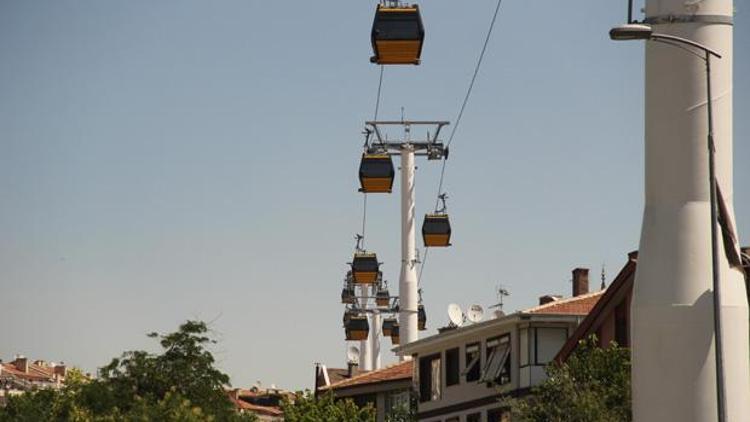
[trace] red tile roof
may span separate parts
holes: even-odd
[[[605,290],[595,292],[564,299],[555,300],[546,304],[524,310],[522,313],[541,314],[554,314],[587,315],[595,306],[605,291]]]
[[[409,379],[411,379],[413,368],[412,361],[406,361],[386,367],[382,369],[368,372],[334,383],[327,387],[321,389],[338,389],[387,382]]]
[[[52,381],[54,378],[54,373],[52,368],[45,368],[35,364],[29,363],[28,366],[28,372],[25,373],[17,369],[15,365],[11,363],[2,363],[2,373],[11,375],[23,379],[31,381]]]
[[[237,409],[249,411],[256,414],[260,414],[270,416],[282,416],[283,412],[279,408],[252,404],[240,399],[236,399],[233,397],[229,396],[230,399],[234,404]]]

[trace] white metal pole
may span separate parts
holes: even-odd
[[[368,337],[368,339],[360,341],[360,346],[359,350],[360,354],[359,361],[359,367],[361,370],[368,371],[372,370],[371,349],[371,344],[369,340],[373,333],[371,321],[371,317],[367,316],[370,327],[370,331]],[[368,305],[368,298],[369,294],[367,285],[361,285],[359,288],[359,294],[361,297],[360,302],[362,309],[367,309]]]
[[[382,319],[379,311],[376,311],[372,314],[370,330],[371,349],[372,357],[372,369],[377,370],[381,368],[381,353],[380,348],[382,325]],[[375,290],[373,286],[373,297]]]
[[[633,417],[636,422],[666,421],[697,422],[717,420],[716,366],[714,335],[711,239],[711,211],[708,152],[706,146],[708,101],[713,101],[716,177],[729,210],[733,214],[732,153],[732,0],[705,0],[688,4],[683,0],[646,0],[646,22],[652,25],[654,32],[682,37],[706,45],[722,54],[722,60],[711,60],[713,98],[707,98],[705,63],[699,50],[695,56],[673,46],[647,41],[646,52],[645,124],[645,203],[639,256],[631,309]],[[719,241],[719,272],[726,414],[727,421],[750,420],[750,376],[747,297],[741,273],[729,267],[723,246]]]
[[[401,206],[402,228],[402,259],[399,286],[399,304],[400,346],[416,341],[418,337],[418,318],[417,314],[418,298],[418,293],[416,263],[415,199],[414,185],[415,167],[414,161],[415,157],[414,148],[407,143],[402,146],[401,155]]]

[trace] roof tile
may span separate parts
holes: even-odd
[[[371,384],[408,379],[412,378],[412,372],[413,368],[412,361],[403,362],[388,366],[382,369],[368,372],[335,383],[323,389],[338,389]]]
[[[585,315],[589,313],[599,300],[606,290],[599,291],[564,299],[556,300],[543,305],[538,306],[524,310],[522,313],[541,314],[560,314]]]

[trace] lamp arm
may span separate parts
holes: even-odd
[[[688,45],[699,49],[705,52],[718,58],[723,57],[719,53],[712,49],[704,45],[688,39],[676,36],[666,34],[654,33],[649,38],[656,41],[662,40],[666,40]]]

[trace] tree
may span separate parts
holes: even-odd
[[[375,410],[369,403],[367,406],[360,408],[350,399],[340,400],[335,400],[332,391],[316,398],[308,389],[304,392],[297,392],[293,400],[287,399],[283,400],[281,408],[284,413],[284,418],[285,422],[375,422]]]
[[[512,421],[533,422],[621,422],[632,420],[629,351],[613,343],[607,348],[598,348],[596,337],[592,335],[589,339],[581,341],[576,350],[566,362],[561,364],[553,363],[546,368],[547,380],[533,389],[529,397],[524,399],[505,399],[504,403],[512,410]]]
[[[397,406],[391,410],[389,414],[385,417],[386,422],[417,422],[416,409],[408,404],[403,404]]]
[[[176,332],[164,335],[152,332],[149,337],[158,339],[163,350],[162,354],[153,354],[143,351],[127,351],[100,370],[99,378],[92,381],[74,374],[66,379],[66,385],[61,390],[39,390],[10,398],[6,407],[0,410],[0,421],[55,421],[60,420],[83,421],[148,421],[153,420],[176,421],[245,421],[256,420],[254,416],[237,414],[224,388],[229,382],[229,377],[214,367],[215,361],[207,346],[216,342],[207,335],[208,329],[203,321],[186,321]]]
[[[409,391],[408,397],[409,397],[408,401],[399,404],[393,407],[388,413],[385,418],[386,422],[418,422],[417,412],[418,408],[417,396],[414,391]]]

